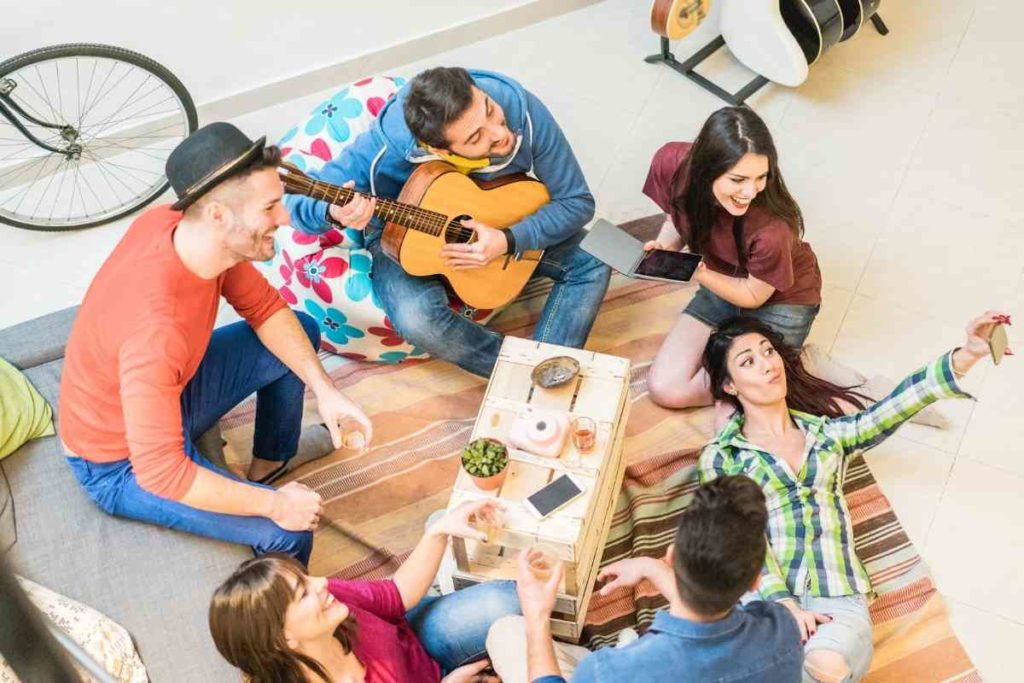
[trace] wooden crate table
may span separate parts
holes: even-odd
[[[584,456],[577,453],[570,439],[558,458],[546,458],[509,447],[509,472],[500,490],[482,492],[461,467],[448,506],[449,510],[467,500],[495,497],[507,508],[506,522],[495,544],[454,538],[449,548],[455,563],[451,586],[457,589],[489,579],[515,579],[519,551],[535,543],[543,543],[555,550],[565,565],[564,578],[552,619],[552,632],[557,636],[575,641],[579,639],[624,472],[623,442],[629,410],[629,384],[630,364],[629,359],[506,336],[470,438],[493,437],[507,444],[508,431],[518,415],[529,415],[533,409],[567,411],[572,417],[588,416],[597,424],[596,448]],[[564,472],[571,472],[584,486],[584,494],[540,521],[523,507],[522,500]],[[532,383],[531,372],[537,363],[554,356],[571,356],[581,363],[580,375],[561,387],[546,389]]]

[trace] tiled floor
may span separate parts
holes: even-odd
[[[811,338],[862,371],[898,377],[960,341],[967,318],[989,307],[1004,307],[1024,319],[1024,214],[1017,193],[1024,173],[1024,139],[1019,130],[1024,89],[1019,30],[1024,6],[1014,0],[885,0],[881,11],[893,32],[884,39],[869,28],[828,55],[798,91],[769,86],[750,101],[774,131],[787,181],[805,211],[808,238],[822,262],[826,283],[824,306]],[[1017,519],[1024,494],[1024,446],[1015,424],[1024,413],[1024,358],[1012,359],[999,368],[980,367],[973,381],[978,402],[948,404],[954,427],[942,432],[911,425],[868,458],[950,600],[956,629],[987,680],[1018,681],[1015,647],[1024,641],[1024,528]],[[668,69],[643,63],[642,57],[656,50],[657,41],[647,28],[647,2],[608,0],[595,6],[394,71],[410,76],[429,63],[456,63],[512,73],[541,96],[558,117],[575,148],[605,216],[618,221],[655,212],[639,191],[652,152],[665,140],[693,138],[702,120],[722,103]],[[66,235],[42,235],[0,227],[1,327],[79,301],[98,265],[126,227],[122,224]],[[313,96],[251,114],[237,122],[247,131],[279,135],[320,99]],[[750,76],[721,53],[706,71],[734,86]],[[698,33],[673,47],[681,57],[713,36],[716,10]]]

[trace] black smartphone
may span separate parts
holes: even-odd
[[[525,499],[524,507],[536,517],[542,519],[583,493],[583,486],[570,474],[563,474]]]
[[[702,259],[699,255],[683,252],[654,249],[647,253],[635,270],[635,275],[653,279],[676,282],[688,282],[692,277]]]

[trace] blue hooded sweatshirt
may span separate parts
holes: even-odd
[[[550,247],[571,237],[594,216],[595,203],[570,145],[549,111],[538,98],[512,79],[492,72],[470,71],[475,84],[504,109],[507,125],[520,142],[509,157],[491,160],[490,166],[470,172],[473,178],[487,180],[518,173],[530,173],[546,186],[551,198],[549,203],[511,228],[517,252]],[[354,179],[356,191],[394,199],[419,163],[435,160],[439,157],[420,146],[406,124],[404,117],[404,103],[409,87],[407,83],[384,107],[370,130],[360,136],[337,157],[312,176],[325,182],[338,185]],[[326,219],[327,203],[303,196],[287,195],[286,202],[294,227],[308,233],[322,233],[331,227]],[[370,238],[377,236],[383,224],[375,217],[368,228]]]

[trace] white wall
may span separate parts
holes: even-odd
[[[166,65],[181,79],[200,105],[339,63],[358,56],[539,1],[535,0],[314,0],[271,2],[267,0],[127,0],[117,3],[106,0],[36,0],[17,4],[17,10],[6,12],[0,32],[0,60],[40,46],[69,42],[101,42],[137,50]]]

